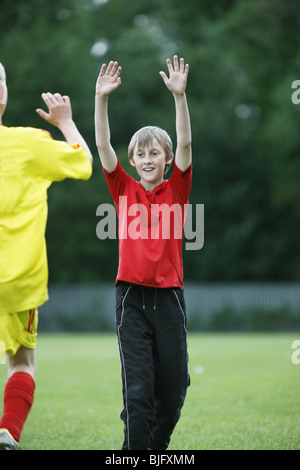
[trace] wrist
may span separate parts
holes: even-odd
[[[74,129],[77,127],[72,119],[65,119],[67,120],[63,120],[58,123],[57,126],[60,130],[60,131],[64,133]]]
[[[104,94],[96,93],[95,95],[95,99],[100,102],[106,103],[108,100],[108,95]]]
[[[185,91],[182,93],[173,93],[174,99],[179,99],[179,100],[184,98],[185,100],[186,95]]]

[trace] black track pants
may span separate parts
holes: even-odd
[[[124,422],[124,440],[122,449],[136,450],[147,449],[166,449],[169,444],[171,435],[178,420],[184,402],[189,381],[186,329],[186,316],[183,289],[177,288],[158,289],[120,282],[116,286],[116,326],[119,346],[123,391],[123,404],[124,408],[121,414],[121,418]]]

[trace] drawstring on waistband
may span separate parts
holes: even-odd
[[[157,296],[157,290],[158,289],[154,288],[154,299],[153,310],[156,310]],[[145,295],[144,286],[142,286],[142,299],[143,309],[144,311],[146,307],[145,306]]]
[[[142,285],[142,298],[143,306],[143,310],[145,310],[145,299],[144,288]]]

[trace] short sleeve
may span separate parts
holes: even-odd
[[[120,164],[119,160],[117,160],[117,165],[115,169],[111,172],[109,172],[103,168],[103,170],[107,183],[115,205],[119,205],[119,196],[123,194],[130,183],[133,179],[124,171]]]
[[[88,153],[82,146],[76,145],[73,146],[64,141],[54,140],[48,132],[38,129],[24,128],[24,132],[20,136],[30,150],[33,156],[33,163],[37,172],[42,177],[54,181],[60,181],[66,178],[82,179],[85,180],[89,179],[92,173],[92,167]]]
[[[192,163],[185,171],[181,171],[177,166],[174,161],[174,167],[173,172],[169,180],[169,183],[175,196],[179,203],[184,204],[188,204],[189,200],[189,195],[191,190],[192,176]]]

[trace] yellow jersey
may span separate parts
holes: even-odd
[[[19,127],[6,127],[0,124],[0,314],[19,312],[38,307],[48,299],[48,268],[45,235],[48,208],[47,201],[47,190],[53,181],[60,181],[66,178],[71,178],[88,180],[92,173],[92,166],[87,151],[81,146],[72,146],[65,142],[54,140],[48,132],[39,129]]]

